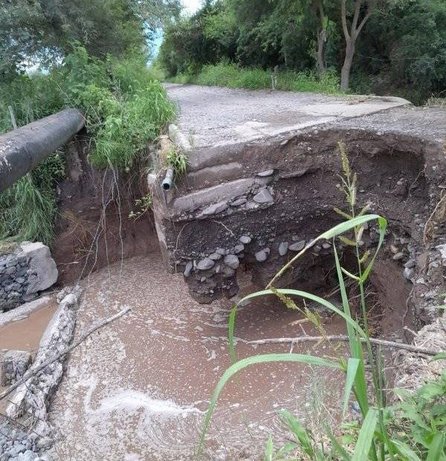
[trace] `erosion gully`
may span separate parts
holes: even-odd
[[[191,298],[180,274],[167,274],[160,255],[155,253],[148,256],[129,259],[94,273],[82,281],[85,292],[78,316],[77,335],[101,318],[109,317],[127,306],[131,307],[130,313],[96,333],[71,354],[64,379],[51,405],[51,421],[56,430],[56,443],[52,451],[56,459],[83,461],[105,459],[114,460],[167,460],[192,459],[212,391],[224,371],[230,364],[227,341],[227,322],[229,312],[234,300],[220,300],[206,306],[199,304]],[[222,394],[210,429],[205,456],[209,459],[261,459],[266,440],[271,435],[278,444],[289,435],[280,421],[279,411],[288,408],[316,432],[325,424],[336,424],[340,413],[344,380],[340,372],[295,364],[269,364],[250,367],[235,377]],[[237,351],[240,358],[259,353],[290,352],[290,344],[251,345],[250,340],[320,334],[299,312],[289,310],[272,297],[249,303],[240,309],[236,324]],[[34,348],[54,305],[48,305],[28,318],[2,329],[2,347]],[[336,357],[342,356],[346,352],[343,344],[324,342],[320,344],[306,343],[291,347],[294,352]],[[323,327],[327,335],[344,333],[344,322],[321,311]],[[241,296],[255,290],[247,276],[240,274]]]

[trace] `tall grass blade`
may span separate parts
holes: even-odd
[[[235,363],[237,361],[237,357],[235,349],[234,340],[234,335],[235,325],[237,310],[237,305],[236,303],[231,310],[228,322],[228,337],[229,351],[231,362],[231,363]]]
[[[205,417],[197,451],[197,455],[201,454],[204,444],[206,434],[219,397],[226,384],[238,372],[252,365],[275,362],[295,362],[310,365],[323,366],[336,369],[341,369],[340,364],[334,361],[308,355],[296,354],[283,353],[279,354],[266,354],[249,357],[241,360],[235,363],[228,368],[220,379],[214,391]]]
[[[342,461],[351,461],[351,457],[350,455],[345,448],[341,445],[332,432],[330,428],[327,428],[327,434],[331,442],[332,446],[334,452],[337,453]]]
[[[274,451],[274,446],[273,441],[271,435],[270,435],[267,442],[265,450],[264,461],[273,461]]]
[[[349,400],[350,396],[356,377],[360,364],[360,360],[356,358],[349,358],[348,361],[346,373],[346,381],[344,393],[343,412],[343,417],[345,417],[348,407]]]
[[[315,245],[319,240],[328,240],[345,233],[368,222],[376,220],[378,221],[379,229],[383,226],[387,226],[387,221],[379,215],[373,214],[360,216],[339,224],[333,227],[327,231],[321,234],[314,240],[305,246],[303,250],[300,252],[285,265],[280,269],[267,286],[269,289],[281,276],[290,267],[309,249]]]
[[[361,428],[359,434],[354,453],[351,461],[364,461],[368,459],[370,450],[372,446],[374,434],[378,419],[378,412],[374,409],[369,409],[368,413],[364,420]]]
[[[406,444],[400,441],[396,440],[392,440],[392,443],[394,447],[398,453],[404,460],[411,461],[421,461],[421,460],[417,454]]]
[[[446,457],[444,451],[445,448],[446,434],[437,432],[435,435],[430,445],[426,460],[427,461],[445,461]]]
[[[387,219],[380,217],[378,219],[378,227],[379,239],[378,244],[373,257],[368,265],[362,274],[361,279],[361,283],[363,283],[367,280],[370,273],[372,269],[377,256],[383,244],[387,227]]]
[[[310,436],[307,430],[297,418],[287,410],[281,412],[281,417],[289,429],[294,435],[296,440],[300,445],[304,452],[311,458],[315,458],[315,453],[313,448],[313,444]]]
[[[335,244],[333,245],[336,267],[338,280],[344,312],[344,319],[346,319],[347,332],[349,337],[349,342],[351,353],[354,358],[359,360],[358,368],[355,377],[354,391],[363,416],[366,416],[369,407],[367,391],[367,385],[365,377],[364,360],[364,356],[361,342],[358,338],[352,324],[358,324],[352,320],[349,302],[339,258]],[[367,340],[368,338],[367,334],[363,331],[363,338]]]
[[[357,322],[330,302],[316,295],[303,291],[291,289],[283,289],[271,290],[269,289],[256,292],[248,295],[243,298],[233,307],[233,311],[235,311],[239,305],[243,304],[248,301],[256,298],[274,294],[274,291],[286,295],[308,299],[319,304],[343,318],[352,329],[352,331],[356,331],[361,338],[367,339],[367,335]],[[229,344],[234,344],[234,325],[228,330]],[[235,319],[235,312],[234,317]]]

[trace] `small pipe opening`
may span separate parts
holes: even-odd
[[[168,168],[164,179],[162,182],[162,189],[166,191],[171,189],[173,182],[174,172],[172,168]]]

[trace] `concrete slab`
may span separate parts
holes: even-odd
[[[297,93],[277,91],[253,91],[191,85],[168,85],[167,90],[170,97],[177,103],[179,110],[179,118],[177,124],[180,130],[175,130],[175,138],[187,139],[190,149],[231,145],[243,142],[248,142],[310,127],[368,115],[411,104],[402,98],[390,97],[360,96],[333,96],[305,93]]]

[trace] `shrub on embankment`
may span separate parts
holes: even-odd
[[[215,86],[221,86],[230,88],[261,89],[271,89],[273,85],[273,77],[275,81],[274,86],[276,90],[303,92],[312,92],[330,94],[335,94],[340,93],[339,78],[334,72],[328,72],[319,77],[312,71],[303,72],[287,71],[274,73],[258,68],[242,68],[234,64],[222,62],[218,64],[204,66],[197,74],[189,73],[180,74],[168,80],[175,83],[192,83],[200,85]]]
[[[157,137],[166,123],[174,117],[175,111],[162,86],[150,73],[141,58],[118,59],[109,57],[104,60],[90,57],[84,48],[79,47],[66,57],[61,65],[55,67],[46,75],[18,76],[9,83],[0,84],[0,133],[13,129],[9,106],[13,111],[17,124],[21,126],[56,112],[66,107],[77,107],[85,113],[87,130],[92,142],[89,157],[90,164],[100,169],[110,167],[120,170],[129,170],[147,145]],[[53,237],[53,227],[57,211],[55,189],[56,184],[65,177],[63,153],[56,153],[6,191],[0,195],[0,239],[13,238],[20,240],[38,240],[49,244]]]

